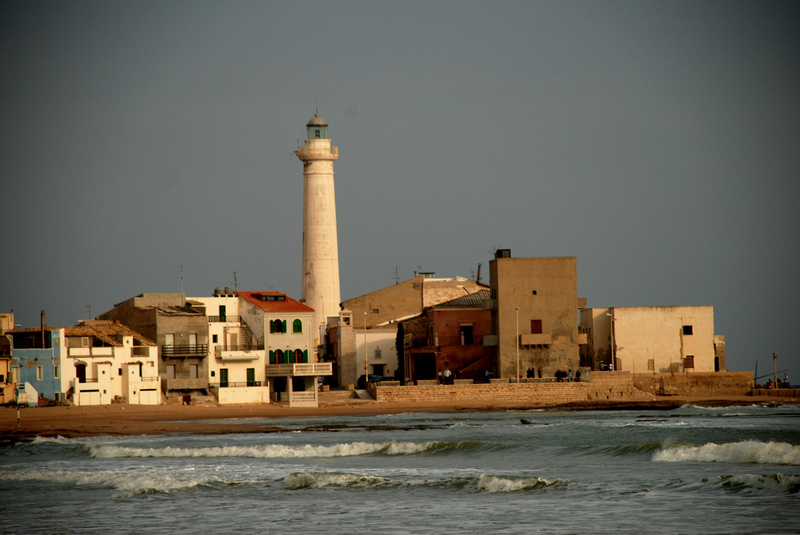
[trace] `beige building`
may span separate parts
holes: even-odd
[[[343,302],[338,320],[329,326],[326,358],[336,363],[335,378],[339,385],[355,384],[361,375],[371,374],[404,378],[402,366],[397,357],[396,342],[398,322],[420,315],[425,308],[485,289],[485,285],[463,277],[437,278],[434,273],[422,273],[411,279]]]
[[[577,293],[577,261],[575,257],[539,258],[512,258],[509,249],[500,249],[490,263],[491,298],[483,307],[492,311],[492,336],[484,336],[484,345],[496,346],[496,377],[515,379],[520,375],[524,377],[527,369],[542,370],[543,377],[552,377],[557,370],[578,370],[579,364],[578,309],[585,306],[585,299],[579,299]]]
[[[596,370],[607,369],[637,373],[713,372],[726,371],[724,337],[714,334],[714,315],[712,306],[676,306],[672,307],[622,307],[585,309],[581,311],[580,330],[586,334],[586,343],[581,349],[581,361]]]

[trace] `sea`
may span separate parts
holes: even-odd
[[[258,423],[281,427],[279,432],[249,434],[50,438],[0,445],[0,533],[345,533],[349,534],[496,533],[774,534],[800,533],[800,405],[761,405],[729,407],[684,406],[673,410],[553,410],[440,413],[234,420],[227,423]]]

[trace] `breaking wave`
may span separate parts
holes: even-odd
[[[744,464],[767,464],[800,465],[800,447],[781,442],[766,442],[750,440],[733,443],[721,444],[709,443],[702,446],[682,446],[668,447],[656,452],[651,460],[658,462],[724,462]]]
[[[219,479],[196,479],[161,476],[145,472],[135,473],[125,473],[110,471],[86,472],[58,471],[41,471],[39,472],[0,472],[0,480],[7,481],[37,481],[80,486],[101,486],[115,489],[119,492],[114,497],[120,497],[154,493],[168,493],[203,486],[233,485],[238,483]]]
[[[309,472],[305,473],[293,473],[286,476],[283,481],[284,487],[291,490],[310,489],[315,489],[327,487],[361,487],[366,488],[406,486],[410,487],[455,488],[470,490],[477,492],[502,493],[522,492],[564,486],[568,482],[560,479],[549,480],[537,477],[518,477],[482,475],[471,477],[454,477],[442,479],[408,480],[398,480],[384,477],[366,476],[358,474],[333,472]]]
[[[357,442],[329,445],[287,445],[275,444],[251,446],[232,446],[197,448],[166,447],[162,448],[138,448],[104,445],[87,445],[89,456],[99,458],[186,457],[218,458],[223,457],[280,458],[343,457],[369,455],[409,455],[480,448],[483,444],[475,442],[443,442],[439,441],[413,442],[390,441],[388,442]]]

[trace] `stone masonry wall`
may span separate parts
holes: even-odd
[[[693,395],[749,395],[753,388],[753,372],[711,372],[709,373],[675,373],[637,374],[633,375],[633,381],[636,387],[644,391],[659,395],[680,395],[684,396]]]
[[[587,383],[541,383],[537,384],[519,383],[495,383],[489,384],[402,386],[380,386],[373,388],[370,392],[377,401],[394,403],[407,402],[435,402],[474,401],[521,403],[560,403],[581,402],[587,400]]]

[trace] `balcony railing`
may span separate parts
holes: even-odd
[[[206,356],[208,353],[208,344],[179,344],[177,345],[161,345],[161,353],[162,357],[175,357],[198,356]]]
[[[262,381],[247,381],[245,382],[223,382],[209,383],[210,388],[230,388],[253,387],[260,387],[265,386]]]
[[[305,364],[272,364],[266,365],[266,375],[271,377],[280,376],[305,376],[332,375],[332,363],[321,363]]]
[[[218,315],[216,316],[208,316],[208,321],[211,323],[239,323],[241,318],[237,315],[228,315],[222,316]]]

